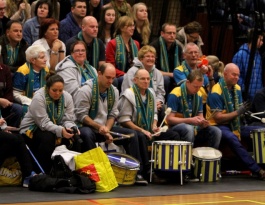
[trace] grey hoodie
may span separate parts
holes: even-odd
[[[61,76],[64,80],[64,89],[72,95],[73,98],[77,90],[81,87],[82,87],[81,83],[82,75],[79,69],[78,68],[71,59],[68,58],[71,56],[66,56],[60,63],[59,62],[55,68],[56,73]],[[97,74],[97,72],[95,68],[91,66],[94,72]]]
[[[160,101],[160,102],[164,103],[165,99],[164,98],[165,94],[164,85],[164,79],[162,74],[156,67],[155,69],[155,64],[152,69],[153,74],[152,81],[152,88],[155,94],[155,96],[156,102]],[[130,68],[124,76],[123,82],[122,85],[121,94],[128,88],[130,88],[133,84],[133,79],[136,72],[139,68],[144,68],[144,67],[141,61],[136,57],[133,61],[134,62],[134,66]]]

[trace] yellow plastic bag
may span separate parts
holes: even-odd
[[[0,168],[0,186],[13,186],[20,185],[22,182],[22,173],[20,169],[20,166],[15,157],[10,157],[12,158],[7,158]]]
[[[88,175],[90,175],[90,179],[94,180],[96,184],[96,191],[101,192],[108,192],[116,188],[118,185],[116,178],[112,169],[111,165],[107,156],[100,147],[98,147],[81,154],[74,157],[76,166],[76,170],[80,173],[84,173]]]

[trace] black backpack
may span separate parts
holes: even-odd
[[[71,177],[73,174],[69,167],[66,164],[62,156],[60,155],[55,155],[52,161],[52,168],[50,174],[51,177],[60,178],[66,179]]]

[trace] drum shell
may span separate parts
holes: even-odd
[[[181,168],[183,171],[192,169],[191,168],[191,159],[192,155],[191,152],[192,148],[192,144],[190,142],[174,141],[154,141],[153,144],[154,166],[154,170],[167,171],[179,171]]]
[[[220,176],[220,159],[216,160],[205,160],[194,157],[194,165],[195,163],[194,173],[195,177],[199,179],[201,183],[202,182],[215,182],[219,180]]]
[[[251,133],[252,140],[253,146],[254,157],[256,162],[259,163],[265,163],[265,133],[265,129],[259,129],[257,130],[253,130]]]
[[[114,174],[119,185],[132,185],[135,183],[135,179],[140,166],[140,164],[138,160],[128,155],[119,153],[108,153],[108,157],[110,161]],[[133,168],[130,168],[125,164],[122,166],[115,162],[112,157],[114,156],[117,158],[124,158],[125,160],[129,160],[134,162],[137,165]]]
[[[221,162],[220,160],[222,156],[221,152],[218,150],[213,148],[207,147],[199,147],[193,149],[194,170],[194,174],[196,178],[197,178],[202,182],[214,182],[219,180],[221,176],[220,171]]]

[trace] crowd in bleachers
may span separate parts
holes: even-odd
[[[240,139],[249,138],[252,131],[264,127],[262,120],[265,115],[261,113],[257,119],[253,118],[246,124],[242,124],[241,117],[251,110],[254,113],[263,111],[265,97],[262,78],[262,61],[258,49],[263,45],[263,32],[258,32],[257,48],[248,91],[244,89],[254,29],[248,31],[248,42],[242,45],[229,64],[224,65],[218,57],[211,54],[204,54],[202,50],[203,45],[202,27],[200,23],[194,21],[180,27],[171,22],[166,22],[162,25],[159,37],[151,40],[151,26],[148,19],[148,8],[143,2],[131,5],[124,0],[112,0],[107,2],[98,0],[71,0],[71,7],[64,16],[60,12],[63,5],[57,1],[41,0],[34,1],[30,4],[26,1],[0,0],[0,103],[1,109],[0,130],[0,166],[10,155],[15,155],[20,163],[24,181],[24,187],[28,185],[29,178],[39,172],[32,164],[25,144],[31,149],[46,173],[50,172],[52,165],[51,156],[56,146],[72,144],[71,149],[82,152],[95,148],[97,142],[115,143],[123,146],[127,153],[137,159],[141,163],[136,178],[136,183],[147,184],[150,174],[150,166],[148,148],[150,141],[163,140],[179,140],[191,142],[194,147],[202,143],[218,150],[221,140],[238,156],[251,172],[258,175],[260,179],[265,180],[265,172],[249,154],[247,149],[241,144]],[[113,141],[118,137],[115,132],[135,136],[128,139]],[[83,140],[82,144],[73,138],[75,129]],[[164,117],[169,128],[160,133]],[[247,93],[248,102],[243,102],[242,91]],[[167,108],[171,108],[170,114],[166,112]],[[18,128],[19,132],[13,132],[14,128]]]

